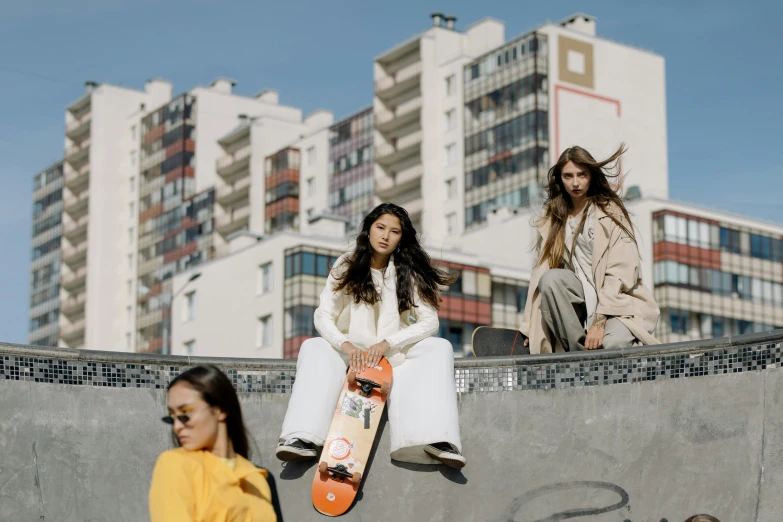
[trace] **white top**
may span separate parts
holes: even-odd
[[[592,265],[593,244],[595,220],[595,213],[591,205],[590,206],[585,224],[581,232],[576,239],[572,261],[571,268],[577,276],[582,284],[587,312],[586,329],[592,324],[598,303],[597,292],[594,279]],[[569,259],[574,235],[582,219],[582,213],[576,216],[568,218],[565,230],[566,263]]]
[[[378,295],[382,295],[382,286],[384,282],[384,274],[382,270],[373,268],[371,266],[371,274],[375,288],[378,293]],[[380,310],[381,300],[379,299],[373,306],[375,326],[377,331],[377,325],[380,315]]]

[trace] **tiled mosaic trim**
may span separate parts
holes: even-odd
[[[776,343],[707,350],[703,352],[608,360],[503,366],[457,368],[454,373],[459,393],[472,393],[519,390],[580,387],[717,375],[763,370],[780,366],[783,349],[781,343]],[[144,365],[127,363],[78,362],[55,359],[5,355],[0,357],[0,379],[84,386],[162,389],[187,366]],[[238,392],[290,394],[296,371],[292,370],[226,370]]]

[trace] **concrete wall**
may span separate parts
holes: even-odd
[[[441,520],[480,521],[581,519],[595,521],[681,521],[696,513],[709,512],[722,521],[777,521],[783,505],[779,493],[783,480],[783,421],[783,372],[776,367],[746,373],[577,388],[465,393],[459,396],[462,441],[469,465],[460,472],[442,467],[413,466],[389,461],[389,423],[382,422],[379,444],[356,502],[343,520]],[[169,447],[168,430],[158,419],[165,410],[165,391],[133,388],[102,388],[0,380],[0,503],[0,520],[81,521],[138,521],[147,519],[147,491],[156,456]],[[311,506],[310,495],[315,463],[282,465],[272,456],[289,395],[281,394],[242,393],[242,406],[255,444],[254,461],[271,469],[286,521],[324,520]],[[583,362],[618,363],[623,357],[689,355],[747,345],[780,346],[780,332],[717,345],[669,346],[640,350],[582,355]],[[575,358],[557,357],[457,361],[457,371],[479,366],[490,372],[521,365],[532,367]],[[123,356],[0,346],[0,353],[37,355],[48,358],[119,360]],[[188,363],[185,358],[145,358],[125,354],[129,362],[178,366]],[[293,369],[293,363],[224,362],[240,367]]]

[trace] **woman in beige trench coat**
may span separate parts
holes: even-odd
[[[608,159],[598,162],[583,148],[575,146],[565,150],[548,174],[549,180],[543,213],[537,222],[537,261],[531,277],[527,302],[520,331],[528,338],[524,341],[533,354],[600,348],[620,348],[638,344],[658,344],[652,335],[659,316],[659,309],[650,291],[642,282],[641,260],[629,214],[607,178],[614,177],[607,165],[616,161],[624,152],[623,145]]]

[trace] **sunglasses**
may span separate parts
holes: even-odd
[[[187,424],[191,417],[189,414],[175,415],[170,414],[161,418],[161,419],[165,424],[174,425],[175,419],[180,421],[183,424]]]

